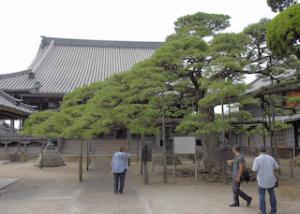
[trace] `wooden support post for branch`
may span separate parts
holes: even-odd
[[[272,136],[273,140],[272,143],[274,143],[275,149],[275,158],[277,161],[279,165],[280,163],[278,149],[277,140],[275,136],[275,118],[276,114],[274,104],[274,100],[273,100],[271,95],[269,95],[270,99],[270,104],[272,119]],[[273,86],[273,78],[271,81],[271,86]],[[281,170],[279,167],[279,175],[281,174]],[[274,154],[274,151],[273,152]]]
[[[222,144],[224,147],[225,143],[225,129],[224,131],[225,127],[225,120],[224,111],[224,107],[223,100],[221,104],[222,116]]]
[[[293,165],[294,165],[293,158],[293,151],[291,151],[290,154],[290,174],[291,178],[294,178],[294,174]]]
[[[127,147],[129,154],[131,151],[131,133],[129,129],[127,129]]]
[[[296,162],[296,140],[294,136],[293,150],[293,160],[295,164]],[[295,133],[295,132],[294,131],[294,133]]]
[[[271,153],[274,158],[275,154],[274,156],[273,140],[273,128],[271,118],[271,107],[272,106],[268,105],[268,121],[269,129],[269,133],[270,137],[269,135],[270,143]]]
[[[80,148],[79,163],[79,182],[82,182],[83,180],[83,139],[80,139]]]
[[[147,185],[149,184],[148,169],[148,161],[142,161],[143,163],[143,170],[144,180],[144,184]]]
[[[141,147],[143,150],[143,148],[145,144],[145,134],[143,134],[145,133],[141,134]],[[144,171],[144,166],[143,162],[144,162],[141,157],[140,168],[140,174],[143,175]],[[141,154],[142,156],[142,151]]]
[[[137,140],[136,143],[136,161],[138,164],[139,160],[139,148],[140,140]]]
[[[164,179],[163,177],[164,183],[167,183],[167,150],[166,146],[167,148],[166,142],[165,121],[165,100],[164,93],[162,93],[162,129],[163,151],[163,171]]]
[[[173,152],[173,177],[176,178],[176,155],[174,151]]]
[[[40,169],[44,169],[43,168],[44,162],[43,164],[44,160],[44,142],[42,142],[41,156],[41,157]]]
[[[195,160],[195,183],[199,182],[198,181],[198,175],[197,162],[197,151],[195,147],[195,152],[194,156]]]
[[[90,140],[87,140],[86,143],[86,170],[89,171],[90,157]]]

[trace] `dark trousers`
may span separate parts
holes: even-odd
[[[271,211],[270,213],[272,214],[276,214],[277,209],[276,208],[276,198],[274,188],[271,188],[267,189],[259,187],[259,202],[260,206],[261,214],[266,214],[266,207],[265,196],[266,190],[268,191],[270,199]]]
[[[235,204],[239,204],[239,197],[240,197],[246,201],[247,201],[247,202],[251,200],[252,198],[240,189],[240,183],[235,182],[237,181],[232,181],[232,185],[233,195],[234,202]]]
[[[114,192],[116,193],[120,192],[118,193],[123,193],[124,189],[124,185],[125,179],[126,170],[122,173],[113,173],[114,177]]]

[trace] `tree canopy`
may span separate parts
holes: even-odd
[[[37,114],[55,114],[59,118],[64,118],[64,123],[60,123],[55,127],[55,119],[44,117],[41,123],[35,123],[37,116],[32,116],[26,121],[24,133],[36,135],[34,126],[42,127],[42,124],[50,126],[52,131],[56,132],[58,136],[76,137],[81,136],[96,136],[120,128],[129,128],[133,133],[152,132],[157,132],[157,121],[161,116],[161,109],[162,105],[161,98],[163,93],[166,103],[166,116],[170,118],[181,118],[187,120],[187,116],[194,112],[200,112],[213,122],[213,106],[220,104],[220,95],[224,101],[225,97],[236,96],[236,90],[241,91],[241,81],[242,75],[239,71],[249,62],[242,55],[246,53],[249,37],[244,34],[226,33],[219,33],[230,25],[229,16],[218,14],[199,13],[182,17],[175,22],[175,34],[169,36],[166,41],[154,54],[151,58],[134,66],[131,70],[114,76],[103,82],[96,83],[76,90],[65,96],[60,111],[55,113],[43,112]],[[221,86],[225,78],[227,82],[226,85],[231,85],[232,92],[220,93],[213,93],[213,88]],[[210,42],[203,39],[208,36],[212,38]],[[206,96],[208,97],[200,103],[198,102]],[[44,132],[45,135],[51,132]],[[65,125],[64,129],[60,125]]]
[[[272,11],[275,12],[280,12],[289,7],[297,3],[297,0],[267,0],[267,3],[270,8],[271,6]]]
[[[115,75],[105,81],[80,88],[65,96],[59,112],[41,112],[30,117],[25,124],[24,133],[35,135],[45,134],[52,136],[55,132],[57,136],[74,137],[90,137],[108,133],[112,130],[124,128],[130,129],[134,133],[154,133],[158,132],[157,121],[161,118],[162,100],[163,95],[165,99],[166,118],[181,118],[182,122],[178,127],[177,132],[199,134],[200,129],[192,129],[185,124],[198,122],[197,127],[207,127],[201,129],[208,133],[217,131],[216,127],[220,126],[220,122],[214,113],[214,106],[224,104],[233,97],[237,97],[247,89],[242,82],[245,73],[259,73],[259,69],[246,70],[252,62],[249,57],[249,44],[251,44],[251,37],[245,33],[220,33],[229,26],[229,15],[199,13],[182,17],[175,22],[175,34],[170,35],[162,46],[155,52],[151,58],[134,66],[130,71]],[[249,98],[240,97],[237,101],[241,103],[251,102]],[[41,121],[36,121],[39,117],[44,115],[48,117],[42,117]],[[246,113],[241,111],[241,115]],[[36,130],[46,130],[41,132]],[[210,40],[205,39],[209,36]],[[194,117],[198,118],[195,122]],[[225,125],[223,120],[221,124]]]
[[[275,54],[279,56],[287,56],[291,54],[295,54],[299,60],[300,58],[300,21],[299,23],[300,17],[300,4],[296,4],[282,12],[274,18],[268,27],[267,36],[267,42],[268,46],[272,51]]]
[[[95,83],[75,90],[65,96],[59,111],[44,111],[31,115],[25,122],[23,134],[52,137],[61,136],[68,138],[89,138],[107,134],[115,130],[127,129],[136,134],[155,134],[160,132],[160,123],[163,112],[166,118],[176,118],[178,122],[174,128],[177,133],[199,135],[203,136],[204,144],[215,150],[220,143],[219,136],[227,131],[233,131],[237,132],[248,129],[242,123],[253,120],[252,115],[243,108],[248,105],[259,105],[266,109],[266,113],[270,116],[270,101],[276,99],[268,94],[260,94],[253,98],[253,94],[247,94],[248,87],[244,84],[243,80],[247,74],[259,75],[270,78],[279,83],[285,83],[283,79],[277,78],[288,68],[299,68],[299,61],[289,56],[281,57],[273,54],[266,44],[266,34],[271,20],[263,19],[257,23],[247,26],[242,33],[227,33],[221,32],[230,25],[229,21],[230,17],[222,14],[209,14],[200,12],[195,14],[181,17],[175,22],[175,33],[169,36],[150,58],[137,64],[130,70],[113,76],[104,81]],[[224,114],[224,104],[233,103],[240,108],[240,111]],[[222,109],[222,114],[216,114],[214,108],[220,105]],[[214,153],[209,151],[208,158],[213,159]],[[234,122],[241,122],[239,127],[233,126]]]

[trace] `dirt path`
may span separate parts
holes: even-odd
[[[228,205],[232,199],[230,186],[219,184],[212,184],[200,183],[195,185],[192,178],[178,178],[175,180],[170,178],[170,182],[165,185],[162,182],[162,175],[158,173],[152,173],[150,179],[151,184],[147,186],[142,185],[142,179],[138,173],[138,166],[134,163],[126,179],[125,195],[115,195],[112,190],[112,179],[109,167],[109,160],[105,159],[96,161],[93,168],[90,172],[84,172],[84,182],[80,184],[77,180],[78,167],[76,163],[67,163],[66,166],[58,168],[49,168],[41,170],[33,166],[33,162],[13,164],[0,165],[0,177],[13,177],[21,179],[12,189],[0,197],[0,214],[54,214],[156,214],[235,214],[242,213],[249,214],[258,212],[258,203],[255,197],[252,207],[248,208],[242,203],[242,207],[238,208],[229,208]],[[300,207],[297,200],[300,196],[297,192],[293,191],[293,187],[285,184],[279,194],[279,214],[297,214]],[[250,194],[256,197],[256,188],[255,184],[250,184],[242,188]],[[286,192],[286,190],[294,192],[292,199]]]

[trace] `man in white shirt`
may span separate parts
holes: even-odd
[[[259,197],[261,214],[266,214],[265,195],[266,190],[268,191],[270,198],[271,210],[270,214],[276,214],[277,210],[276,205],[276,198],[274,188],[276,185],[277,180],[274,171],[280,168],[279,167],[279,166],[272,156],[266,154],[266,148],[261,146],[260,150],[260,154],[259,156],[255,158],[252,169],[254,171],[257,173],[257,178],[259,193]]]
[[[113,175],[114,177],[114,191],[117,195],[117,193],[123,194],[124,188],[125,179],[126,171],[128,170],[128,166],[129,154],[125,152],[125,149],[122,145],[119,150],[120,151],[113,154],[111,166]]]

